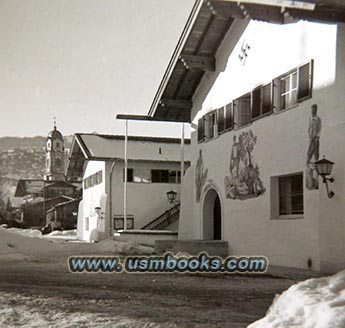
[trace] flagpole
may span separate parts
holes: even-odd
[[[125,125],[125,137],[124,164],[124,230],[127,230],[127,170],[128,166],[127,153],[128,133],[128,120],[126,120]]]
[[[185,141],[184,134],[184,123],[182,123],[181,132],[181,185],[182,185],[184,173],[184,145]]]

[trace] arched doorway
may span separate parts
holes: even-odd
[[[222,240],[222,218],[221,203],[220,198],[218,194],[215,189],[210,189],[206,194],[203,205],[203,240]]]

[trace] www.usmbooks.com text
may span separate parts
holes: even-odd
[[[73,273],[95,273],[99,272],[108,273],[118,273],[122,272],[133,273],[208,273],[262,273],[266,272],[268,265],[268,261],[266,257],[260,256],[254,256],[250,257],[244,256],[238,257],[230,256],[224,259],[218,256],[210,256],[206,253],[201,253],[197,256],[185,257],[177,257],[170,253],[160,256],[131,256],[121,259],[118,257],[88,257],[82,256],[69,257],[68,262],[69,270]]]

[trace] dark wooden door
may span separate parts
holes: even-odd
[[[214,221],[214,240],[220,240],[222,239],[221,220],[221,206],[219,197],[217,196],[215,200],[213,213]]]

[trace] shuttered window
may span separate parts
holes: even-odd
[[[234,121],[233,108],[233,104],[231,103],[225,106],[225,129],[228,130],[233,128],[234,126]]]
[[[216,117],[216,111],[213,111],[207,115],[208,117],[208,133],[207,135],[208,139],[213,139],[216,135],[217,120]]]
[[[233,104],[234,108],[235,120],[236,127],[241,127],[251,122],[251,95],[247,94],[235,100]]]
[[[312,81],[313,65],[313,61],[303,65],[298,68],[298,92],[297,96],[298,102],[300,102],[311,97],[312,93]]]
[[[199,143],[204,141],[205,137],[205,132],[204,134],[205,128],[205,122],[204,117],[203,117],[198,120],[198,141]]]
[[[225,107],[222,107],[218,109],[218,120],[217,124],[218,128],[218,133],[220,133],[224,131],[225,129]]]
[[[283,75],[275,79],[274,80],[274,106],[276,110],[282,110],[290,108],[296,105],[297,103],[310,98],[312,95],[313,69],[313,59],[311,61],[298,67]]]
[[[272,83],[270,83],[268,84],[263,86],[262,89],[262,115],[268,114],[268,113],[272,112],[273,108],[272,97]]]
[[[259,86],[252,91],[252,96],[251,101],[252,99],[252,119],[255,119],[261,116],[261,96],[262,88],[263,87]]]

